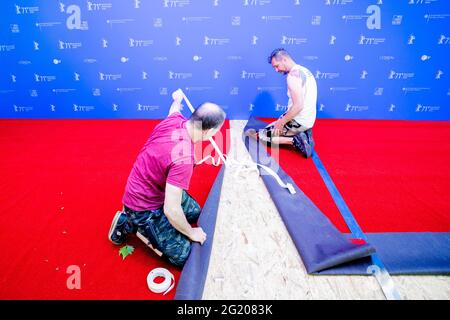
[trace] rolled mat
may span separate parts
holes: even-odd
[[[207,239],[202,246],[198,243],[193,243],[189,257],[184,266],[179,280],[174,300],[201,300],[208,270],[214,235],[215,227],[220,196],[224,173],[225,166],[223,165],[212,187],[201,213],[198,224],[204,231],[207,235]]]
[[[276,163],[265,150],[265,146],[249,137],[244,137],[245,144],[254,161],[271,167],[285,183],[290,183],[294,186],[296,193],[291,195],[286,189],[281,188],[273,177],[260,170],[262,178],[300,255],[304,263],[308,273],[317,272],[369,256],[375,252],[375,248],[367,243],[354,243],[338,230],[331,222],[301,190],[289,176]],[[251,117],[243,131],[253,129],[257,130],[262,128],[267,124]]]

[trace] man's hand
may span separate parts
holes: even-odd
[[[172,97],[175,102],[181,103],[181,102],[183,99],[183,93],[181,89],[178,89],[172,93]]]
[[[178,89],[172,93],[172,95],[173,101],[169,110],[169,115],[170,115],[175,112],[179,112],[181,111],[183,107],[181,103],[183,99],[184,96],[182,90],[180,89]]]
[[[282,119],[279,119],[275,122],[273,130],[273,135],[276,136],[280,136],[282,134],[282,130],[284,126],[285,123],[284,122]]]
[[[198,228],[193,228],[189,237],[193,242],[199,242],[202,246],[206,239],[206,234],[201,227],[196,227]]]

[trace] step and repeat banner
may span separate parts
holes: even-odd
[[[296,62],[310,69],[318,83],[318,118],[415,119],[450,120],[450,0],[137,0],[47,1],[1,0],[0,8],[0,118],[162,118],[166,116],[171,102],[171,91],[181,87],[194,105],[210,100],[223,106],[231,119],[246,119],[251,112],[259,116],[276,117],[286,110],[286,77],[276,73],[266,59],[273,49],[283,47],[291,54]]]

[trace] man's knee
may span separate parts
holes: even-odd
[[[260,130],[258,134],[259,140],[266,144],[269,147],[271,147],[273,136],[273,127],[271,126],[269,126],[265,128],[261,130]]]

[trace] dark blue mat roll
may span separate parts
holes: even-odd
[[[190,254],[186,262],[179,279],[174,300],[201,300],[208,270],[210,257],[213,241],[216,221],[221,189],[224,175],[225,165],[220,170],[203,207],[198,223],[203,229],[207,235],[207,239],[203,245],[197,243],[193,243]]]
[[[379,256],[390,274],[415,275],[427,275],[450,274],[450,233],[428,232],[403,232],[399,233],[367,233],[366,235],[370,242],[376,249]],[[326,275],[357,274],[362,275],[367,274],[367,270],[371,264],[370,259],[363,259],[363,260],[341,265],[317,273]]]
[[[369,256],[376,251],[371,244],[354,244],[343,234],[337,230],[331,222],[299,188],[295,183],[278,165],[267,153],[265,146],[251,138],[244,136],[246,146],[255,162],[268,166],[276,172],[283,182],[292,184],[296,190],[296,194],[291,194],[287,189],[281,188],[275,179],[260,169],[261,176],[284,222],[291,237],[301,256],[308,273],[313,273],[352,261]],[[265,126],[265,123],[251,118],[244,129],[244,133],[248,129],[259,129]]]
[[[278,173],[283,182],[292,184],[297,193],[293,195],[285,189],[280,187],[273,177],[265,175],[261,169],[262,178],[299,252],[308,273],[320,275],[356,274],[361,275],[372,274],[366,270],[373,264],[370,256],[376,252],[390,274],[450,274],[450,233],[375,233],[365,234],[368,243],[360,245],[354,244],[348,240],[351,236],[340,233],[331,222],[298,187],[295,183],[270,156],[263,145],[244,135],[245,143],[254,161],[268,166]],[[257,130],[267,126],[264,122],[251,118],[243,130],[253,129]]]

